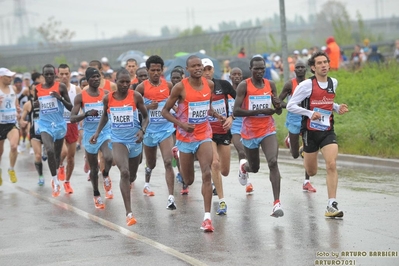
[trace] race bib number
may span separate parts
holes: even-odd
[[[39,129],[38,126],[38,118],[34,118],[33,121],[34,128],[34,132],[36,135],[40,135]]]
[[[111,128],[114,129],[124,129],[133,128],[134,126],[133,112],[133,108],[132,106],[129,106],[125,107],[112,107],[110,108],[111,120]]]
[[[161,114],[161,112],[166,102],[164,101],[160,102],[159,101],[157,109],[149,110],[148,111],[149,115],[149,119],[150,123],[166,123],[167,121]]]
[[[256,95],[252,96],[249,96],[248,101],[248,110],[257,110],[269,108],[272,108],[272,104],[271,97],[270,95]],[[265,116],[267,115],[261,114],[257,115],[258,116]]]
[[[44,115],[46,114],[58,112],[59,111],[57,99],[55,97],[51,96],[42,96],[44,97],[39,97],[40,113]]]
[[[71,112],[65,108],[64,109],[63,117],[65,121],[69,123],[70,121]]]
[[[16,108],[12,107],[13,106],[11,101],[13,101],[14,100],[9,98],[7,99],[6,97],[4,105],[5,108],[1,110],[0,111],[0,123],[5,124],[11,123],[15,123],[16,121]]]
[[[212,106],[215,112],[217,112],[219,115],[227,117],[227,113],[225,104],[225,100],[223,99],[219,99],[221,100],[214,101],[212,102]],[[208,117],[210,118],[208,118],[210,122],[214,122],[218,121],[218,119],[211,116]]]
[[[235,100],[234,98],[230,98],[228,99],[229,111],[229,115],[230,117],[233,113],[234,106]]]
[[[312,110],[321,114],[321,118],[317,120],[311,120],[310,123],[310,128],[322,131],[328,130],[328,129],[330,126],[330,117],[332,112],[330,111],[318,108],[315,108]]]
[[[188,123],[193,124],[200,124],[206,122],[208,118],[208,113],[210,101],[208,100],[209,101],[195,102],[190,102],[188,105],[189,112],[188,115]]]
[[[85,117],[85,122],[92,123],[99,123],[100,120],[103,113],[103,103],[101,102],[97,103],[85,103],[84,108],[85,111],[93,110],[93,109],[98,111],[98,116],[89,116]]]

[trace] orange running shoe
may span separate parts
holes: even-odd
[[[113,199],[114,197],[113,193],[110,189],[109,191],[105,191],[105,198],[108,199]]]
[[[136,222],[137,222],[132,213],[129,213],[126,217],[126,222],[127,226],[130,226],[136,224]]]
[[[153,196],[156,194],[152,191],[151,190],[149,186],[145,186],[147,187],[144,187],[143,191],[144,195],[149,196]]]
[[[94,199],[95,208],[100,209],[104,209],[105,207],[105,205],[101,197],[102,196],[95,196]]]
[[[64,181],[65,179],[65,168],[64,166],[60,166],[58,170],[58,177],[59,181]]]
[[[73,192],[73,190],[70,184],[70,182],[65,182],[64,185],[65,193],[70,194],[74,193]]]
[[[253,186],[251,183],[248,183],[246,186],[246,193],[252,193],[254,191]]]
[[[303,185],[303,191],[312,192],[316,192],[316,189],[312,186],[310,182],[307,182],[307,183]]]
[[[56,185],[54,184],[54,180],[51,180],[52,192],[52,197],[58,197],[60,195],[60,191],[61,191],[59,183],[58,185]]]
[[[110,191],[112,188],[112,182],[109,176],[108,175],[105,179],[104,177],[104,184],[103,184],[105,192],[106,191]]]
[[[183,182],[183,185],[180,193],[182,194],[180,195],[188,195],[189,193],[189,186],[184,184]]]
[[[214,230],[214,226],[213,228],[212,223],[210,219],[207,219],[203,221],[201,227],[199,228],[205,232],[213,232]]]

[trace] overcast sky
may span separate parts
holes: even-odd
[[[272,17],[274,13],[279,13],[279,0],[206,0],[196,1],[158,0],[154,1],[122,0],[113,0],[109,1],[95,0],[0,0],[0,31],[2,31],[0,44],[2,44],[5,37],[2,36],[7,29],[15,26],[14,7],[17,2],[25,3],[25,7],[28,14],[28,22],[24,23],[37,28],[50,17],[55,16],[57,20],[61,21],[64,28],[68,28],[76,33],[74,40],[91,40],[123,36],[129,31],[135,30],[154,36],[160,35],[161,26],[177,27],[184,30],[195,25],[199,25],[206,29],[212,26],[216,31],[220,22],[234,20],[238,23],[251,19]],[[351,18],[355,19],[357,10],[361,13],[364,19],[379,17],[399,16],[399,0],[339,0],[345,3]],[[285,0],[286,17],[294,17],[297,13],[307,19],[309,12],[320,11],[321,6],[328,0]],[[315,7],[309,5],[316,2]]]

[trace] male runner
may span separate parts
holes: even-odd
[[[348,108],[346,104],[337,105],[334,101],[338,81],[334,78],[328,77],[330,59],[325,52],[317,52],[308,60],[308,64],[314,76],[304,81],[297,86],[294,93],[287,106],[288,111],[303,116],[301,129],[304,148],[304,164],[306,172],[310,176],[316,175],[318,168],[317,157],[320,149],[326,164],[327,175],[326,177],[328,196],[328,204],[325,213],[325,217],[343,217],[344,213],[338,209],[338,204],[336,200],[336,195],[338,183],[338,175],[336,165],[336,161],[338,154],[338,146],[336,136],[334,130],[334,120],[333,111],[342,114],[348,112]]]

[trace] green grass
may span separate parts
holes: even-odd
[[[386,66],[381,67],[373,66],[367,66],[357,72],[351,72],[344,70],[340,70],[336,72],[330,72],[330,76],[338,79],[338,85],[335,103],[346,103],[350,111],[343,115],[334,114],[335,128],[339,145],[339,153],[382,157],[387,158],[399,158],[399,65],[395,63],[391,63]],[[287,134],[287,130],[284,125],[285,121],[286,109],[281,116],[274,116],[277,126],[277,135],[279,140],[279,144],[283,146],[284,139]],[[283,85],[283,83],[277,84],[279,94]]]

